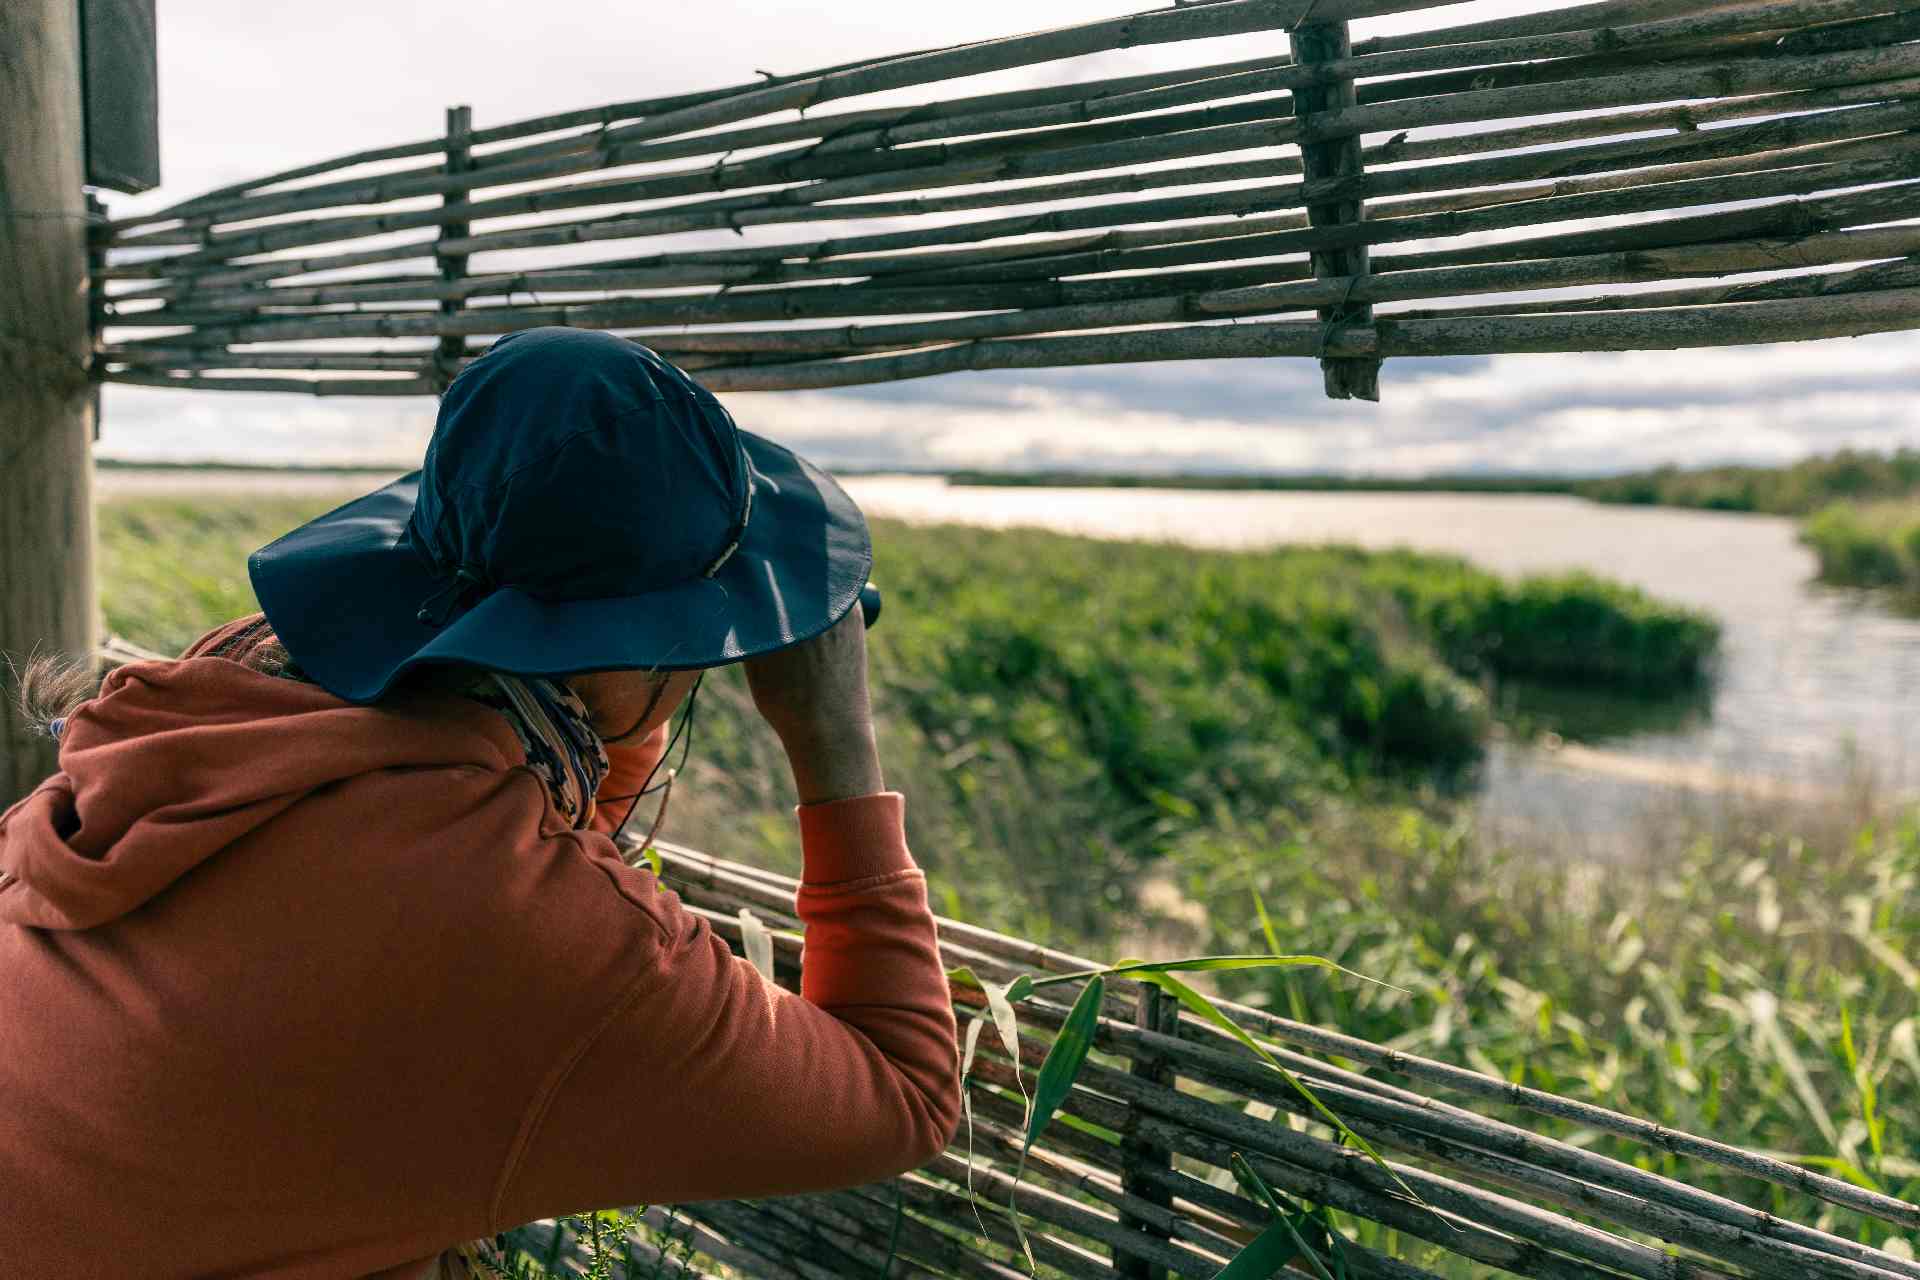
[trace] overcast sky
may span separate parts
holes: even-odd
[[[1389,361],[1380,405],[1325,401],[1314,362],[1291,358],[968,374],[835,392],[733,394],[724,398],[740,422],[833,464],[1369,471],[1618,470],[1665,462],[1778,461],[1846,446],[1920,445],[1920,335],[1896,334],[1863,339],[1707,351]],[[631,0],[328,0],[159,0],[163,190],[141,199],[109,196],[115,212],[155,207],[212,187],[317,159],[439,133],[448,104],[472,104],[476,127],[579,107],[736,83],[763,69],[776,73],[1123,14],[1150,6],[1109,0],[977,0],[958,6],[855,0],[820,6],[723,0],[635,3]],[[397,462],[417,459],[433,420],[430,397],[356,400],[107,387],[100,452],[120,457]],[[1279,34],[1113,55],[1086,71],[1106,74],[1283,51]],[[1518,0],[1480,0],[1413,21],[1449,21],[1538,7]],[[1397,28],[1386,20],[1355,25],[1358,37]]]

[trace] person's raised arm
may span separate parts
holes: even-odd
[[[744,666],[756,708],[783,742],[802,806],[879,793],[884,786],[875,740],[868,682],[864,624],[857,606],[841,622],[810,642],[747,662]]]
[[[954,1022],[923,879],[904,842],[902,797],[884,790],[867,698],[864,631],[856,613],[813,642],[746,664],[755,703],[786,746],[802,804],[797,809],[806,866],[796,908],[806,927],[800,996],[771,985],[646,872],[608,866],[615,883],[658,927],[636,931],[635,945],[645,950],[636,978],[556,1075],[550,1094],[529,1117],[524,1147],[503,1173],[494,1215],[497,1228],[563,1211],[614,1205],[747,1197],[858,1185],[923,1164],[949,1143],[960,1118]]]

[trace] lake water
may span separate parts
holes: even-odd
[[[1142,538],[1227,548],[1327,542],[1448,552],[1505,575],[1581,568],[1641,586],[1659,597],[1709,610],[1724,624],[1723,651],[1711,691],[1697,699],[1643,703],[1608,697],[1558,699],[1547,711],[1567,729],[1568,745],[1559,749],[1495,745],[1484,772],[1482,809],[1488,821],[1547,829],[1558,839],[1599,847],[1675,794],[1741,789],[1790,797],[1814,794],[1868,777],[1887,791],[1920,789],[1920,620],[1897,615],[1871,594],[1818,586],[1813,555],[1797,544],[1793,521],[1770,517],[1593,504],[1570,497],[1518,495],[1302,493],[964,487],[924,477],[858,477],[845,483],[868,513],[919,521],[950,520],[998,527],[1033,526],[1104,537]]]

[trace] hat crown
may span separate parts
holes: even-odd
[[[751,506],[749,469],[733,419],[712,395],[646,347],[606,333],[547,327],[504,336],[456,378],[443,397],[407,536],[442,576],[488,590],[508,586],[545,600],[564,600],[642,594],[713,573],[737,544]]]

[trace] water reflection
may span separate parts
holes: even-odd
[[[1711,683],[1666,696],[1640,696],[1564,686],[1546,685],[1527,680],[1502,681],[1494,696],[1500,718],[1522,734],[1547,733],[1580,743],[1607,744],[1643,735],[1683,735],[1703,732],[1712,715],[1713,691]]]

